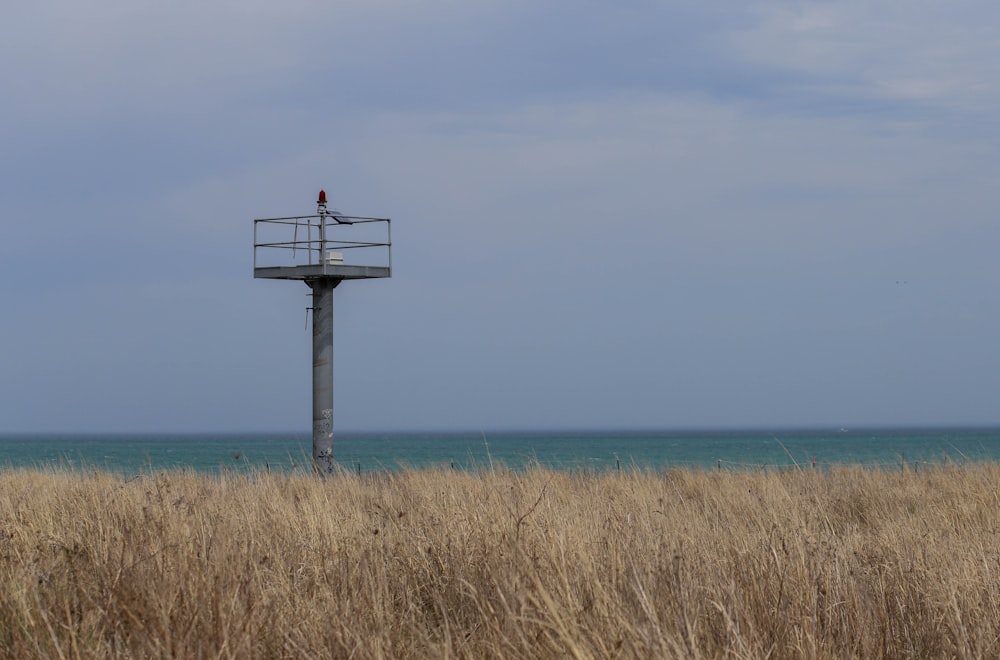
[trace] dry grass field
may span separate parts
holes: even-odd
[[[464,473],[445,470],[418,470],[378,477],[257,474],[208,476],[180,472],[125,478],[99,473],[8,471],[0,475],[0,656],[15,658],[180,658],[577,657],[585,658],[712,657],[1000,657],[1000,465],[977,463],[892,472],[845,468],[830,471],[740,472],[678,471],[589,475],[545,471]]]

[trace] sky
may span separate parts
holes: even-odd
[[[1000,4],[986,0],[701,1],[373,0],[199,1],[41,0],[8,4],[0,30],[0,432],[184,432],[307,431],[311,426],[311,332],[306,329],[307,285],[253,278],[253,218],[311,214],[321,187],[343,212],[392,218],[393,278],[344,283],[335,292],[335,427],[341,430],[438,430],[956,426],[1000,424],[1000,224],[996,220],[1000,158]]]

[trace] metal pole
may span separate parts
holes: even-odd
[[[312,452],[314,471],[326,475],[333,473],[333,291],[341,280],[325,277],[307,281],[312,290],[313,303],[313,447]]]
[[[319,221],[319,262],[317,262],[323,266],[323,272],[326,272],[326,245],[325,235],[326,221],[325,208],[324,212],[320,214]]]

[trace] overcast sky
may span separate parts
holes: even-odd
[[[308,288],[303,283],[252,279],[252,218],[313,213],[319,188],[344,212],[393,217],[393,278],[343,284],[336,292],[336,427],[343,430],[746,427],[1000,424],[1000,225],[997,214],[1000,5],[991,0],[796,2],[399,1],[42,0],[7,4],[0,30],[0,431],[307,431],[311,426],[311,333],[305,330]]]

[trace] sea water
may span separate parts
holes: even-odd
[[[501,467],[520,469],[536,465],[559,470],[603,471],[612,470],[658,470],[674,467],[727,470],[852,465],[889,469],[955,462],[1000,460],[1000,429],[833,429],[825,430],[634,431],[444,432],[344,433],[335,436],[334,455],[339,467],[354,473],[427,467],[479,470]],[[273,470],[282,471],[308,470],[311,463],[311,436],[306,433],[231,433],[215,434],[0,434],[0,469],[25,468],[100,470],[129,474],[182,469],[204,472]]]

